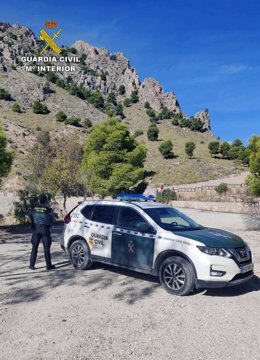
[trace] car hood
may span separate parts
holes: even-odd
[[[223,230],[212,228],[202,228],[202,229],[190,231],[178,231],[172,232],[176,235],[194,240],[203,243],[205,246],[219,248],[235,248],[244,246],[245,242],[238,236],[232,233]]]

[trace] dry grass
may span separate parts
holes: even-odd
[[[148,140],[146,133],[150,123],[142,104],[136,104],[124,110],[127,117],[124,121],[129,127],[131,132],[140,129],[144,131],[144,134],[138,137],[138,140],[143,141],[148,149],[147,159],[145,165],[151,184],[156,186],[163,182],[167,185],[175,184],[190,183],[214,179],[241,172],[242,168],[237,165],[232,161],[211,158],[208,149],[208,143],[213,139],[210,135],[193,132],[188,129],[183,129],[173,126],[170,120],[163,120],[158,126],[160,131],[159,136],[159,140],[154,142]],[[14,145],[20,141],[20,149],[16,150],[16,158],[15,163],[9,178],[10,179],[18,173],[23,171],[27,153],[34,142],[39,129],[51,131],[54,136],[62,133],[69,134],[76,133],[80,141],[83,141],[86,135],[86,131],[72,126],[67,126],[61,123],[57,123],[55,119],[56,112],[63,110],[70,116],[89,117],[94,124],[98,122],[106,116],[90,105],[78,98],[69,94],[64,90],[54,85],[51,85],[54,91],[44,102],[52,112],[46,115],[33,114],[32,110],[28,110],[24,113],[18,114],[11,111],[12,102],[0,102],[1,109],[0,120],[3,124],[14,124],[14,126],[21,125],[22,129],[17,132],[22,132],[23,128],[29,130],[30,135],[25,137],[8,133],[8,137]],[[161,142],[170,138],[174,145],[173,150],[176,158],[164,160],[158,149]],[[189,159],[185,153],[185,143],[190,140],[194,141],[196,145],[193,158]]]
[[[190,183],[215,179],[241,172],[243,168],[232,161],[226,160],[219,158],[211,158],[208,149],[209,142],[213,140],[213,137],[207,134],[194,132],[189,129],[182,129],[172,125],[170,120],[162,120],[158,127],[160,131],[158,141],[148,141],[146,132],[150,124],[149,119],[141,105],[138,104],[126,109],[127,118],[126,121],[133,132],[138,129],[144,130],[144,134],[138,137],[139,140],[143,141],[149,149],[145,167],[148,172],[155,172],[152,182],[155,186],[161,183],[168,185],[175,184]],[[176,157],[172,159],[164,159],[158,149],[162,141],[169,139],[174,143],[173,151]],[[185,153],[185,143],[188,141],[194,141],[196,145],[193,158],[189,159]]]

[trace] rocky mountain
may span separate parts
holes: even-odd
[[[12,192],[24,187],[25,181],[29,174],[28,155],[42,130],[48,131],[54,140],[62,134],[66,136],[75,135],[82,145],[92,126],[98,123],[109,116],[117,116],[140,141],[144,142],[147,149],[147,158],[145,163],[146,177],[151,187],[158,186],[162,183],[173,184],[190,183],[223,177],[240,171],[239,167],[231,161],[211,157],[208,150],[208,144],[213,139],[210,127],[209,113],[207,109],[196,113],[189,122],[174,92],[165,92],[158,81],[150,77],[141,82],[136,71],[122,53],[111,53],[106,49],[94,47],[82,41],[77,41],[69,47],[63,47],[60,55],[64,58],[65,63],[60,60],[39,64],[46,66],[75,65],[75,71],[44,72],[40,71],[26,71],[26,66],[35,65],[32,60],[22,61],[22,57],[38,57],[44,45],[28,27],[0,23],[0,122],[7,135],[8,147],[15,151],[15,159],[12,169],[1,190]],[[174,157],[165,160],[159,150],[161,143],[168,139],[172,141]],[[147,136],[148,127],[156,120],[159,131],[158,141],[150,141]],[[186,141],[194,141],[196,145],[194,158],[189,159],[184,151]],[[31,105],[37,100],[50,111],[44,114],[34,112]],[[78,120],[77,124],[57,121],[56,114],[62,110],[69,120]],[[46,50],[43,56],[60,58],[52,51]],[[17,112],[12,108],[16,102],[20,105],[21,111]],[[10,94],[9,100],[4,98],[3,90]],[[195,129],[184,124],[192,123]]]
[[[166,107],[175,114],[183,114],[176,96],[173,92],[165,92],[157,81],[150,77],[141,82],[136,71],[130,64],[128,59],[120,52],[112,54],[106,49],[95,47],[83,41],[76,41],[70,48],[64,48],[62,54],[65,56],[77,56],[81,62],[76,64],[76,71],[57,73],[58,77],[66,82],[70,78],[76,86],[81,87],[91,92],[98,91],[106,98],[110,92],[115,92],[121,100],[130,96],[133,91],[138,92],[139,99],[142,103],[149,102],[151,108],[158,112]],[[29,28],[17,24],[11,25],[7,23],[0,23],[0,73],[3,79],[2,85],[13,94],[15,98],[25,109],[30,107],[33,101],[38,100],[43,101],[50,92],[49,83],[43,78],[38,77],[25,71],[25,65],[21,60],[22,56],[29,57],[38,56],[43,45]],[[201,111],[195,114],[204,124],[204,131],[210,131],[210,123],[208,111]],[[20,75],[15,77],[11,83],[5,74],[9,74],[10,70],[15,70]],[[47,51],[43,54],[47,56],[53,56],[53,52]]]

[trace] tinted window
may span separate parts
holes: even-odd
[[[145,219],[137,212],[134,210],[130,208],[125,207],[121,207],[119,213],[118,222],[118,226],[120,226],[128,228],[133,230],[137,230],[136,225],[138,222],[147,223]]]
[[[84,207],[81,211],[81,212],[84,216],[86,218],[90,220],[91,220],[92,215],[92,211],[94,207],[93,205],[88,205]]]
[[[113,224],[115,223],[114,218],[115,220],[115,213],[117,209],[117,207],[116,206],[102,205],[96,205],[94,208],[92,218],[93,222],[94,221],[100,222],[108,224]]]

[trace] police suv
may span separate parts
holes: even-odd
[[[95,262],[105,263],[140,272],[158,276],[162,285],[167,291],[176,295],[185,295],[191,292],[196,288],[218,288],[240,284],[253,277],[253,265],[251,251],[245,242],[239,237],[229,232],[217,229],[204,227],[198,224],[182,213],[172,207],[153,201],[154,196],[136,195],[121,195],[118,200],[84,201],[63,218],[65,223],[64,237],[61,241],[61,247],[69,254],[73,266],[78,270],[88,269]]]

